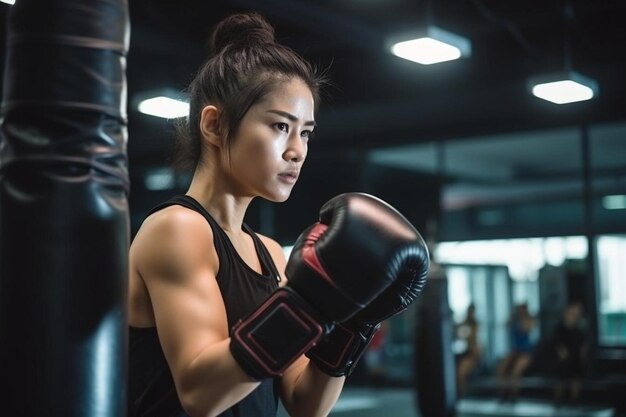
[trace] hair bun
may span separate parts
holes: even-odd
[[[229,46],[237,47],[270,44],[275,42],[274,33],[274,28],[262,15],[252,12],[251,13],[233,14],[220,21],[213,31],[210,41],[211,53],[216,54]]]

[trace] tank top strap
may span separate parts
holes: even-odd
[[[228,241],[229,243],[228,237],[220,226],[199,202],[192,197],[187,195],[181,194],[182,195],[177,195],[162,203],[156,206],[149,211],[147,217],[155,212],[172,205],[180,205],[197,212],[205,217],[205,218],[211,227],[214,235],[214,242],[219,260],[232,255],[229,250]]]
[[[175,196],[151,209],[146,216],[149,216],[155,212],[172,205],[180,205],[195,211],[203,215],[212,228],[214,235],[214,240],[219,259],[226,259],[226,257],[232,258],[234,249],[228,237],[221,227],[201,204],[191,196],[182,194]],[[259,256],[264,275],[268,275],[279,283],[282,279],[280,275],[270,254],[266,247],[254,231],[248,225],[244,223],[243,230],[250,235],[253,240],[257,254]]]
[[[192,197],[187,195],[182,194],[180,195],[176,195],[163,204],[172,205],[176,204],[181,205],[197,212],[203,215],[210,224],[213,230],[218,229],[220,232],[225,234],[222,229],[218,224],[208,212],[197,200]]]
[[[278,282],[282,281],[281,275],[278,271],[272,258],[268,250],[264,244],[254,231],[246,224],[244,222],[243,229],[252,237],[257,253],[261,259],[261,263],[268,269],[265,273],[271,275]]]

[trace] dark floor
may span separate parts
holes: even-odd
[[[409,389],[399,389],[356,387],[345,387],[341,395],[330,416],[353,417],[376,417],[380,416],[389,417],[419,417],[414,405],[413,398],[413,392]],[[286,417],[288,415],[282,408],[279,412],[278,417]]]
[[[485,398],[468,398],[460,401],[457,405],[457,417],[591,417],[619,417],[612,408],[599,406],[580,406],[576,407],[568,406],[556,407],[550,402],[543,400],[521,398],[514,403],[504,403],[495,399]],[[422,417],[416,409],[413,390],[406,388],[382,388],[354,387],[346,386],[341,396],[330,415],[330,416],[353,417]],[[281,417],[288,417],[287,413],[282,408],[277,416]]]

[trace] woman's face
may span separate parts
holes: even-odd
[[[262,100],[251,107],[242,120],[232,142],[230,153],[226,155],[223,165],[238,195],[259,196],[271,201],[282,202],[288,198],[297,180],[307,154],[309,138],[314,128],[314,101],[310,89],[301,79],[292,79],[281,83]]]

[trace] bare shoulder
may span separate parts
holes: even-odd
[[[228,323],[225,309],[216,276],[219,266],[219,260],[213,242],[213,233],[210,225],[201,214],[181,206],[169,206],[149,216],[144,222],[131,245],[130,262],[132,280],[130,287],[131,313],[133,309],[133,288],[139,288],[139,283],[145,284],[145,291],[136,291],[134,300],[141,301],[140,296],[149,300],[135,309],[142,313],[143,323],[155,324],[158,329],[160,343],[178,386],[192,374],[194,360],[205,348],[228,338]]]
[[[185,207],[174,205],[158,211],[147,218],[142,225],[134,239],[130,251],[131,267],[135,268],[144,278],[155,275],[162,276],[164,271],[168,270],[168,275],[187,275],[177,269],[185,265],[191,266],[199,262],[212,260],[213,234],[210,226],[202,215]],[[159,274],[154,274],[155,270],[159,270]]]
[[[277,252],[284,253],[281,245],[273,239],[259,233],[255,233],[259,238],[270,251],[271,252]]]
[[[277,268],[281,275],[283,286],[286,281],[286,277],[284,271],[285,271],[286,263],[285,255],[282,246],[277,242],[273,239],[261,234],[257,233],[256,234],[266,247],[268,250]]]

